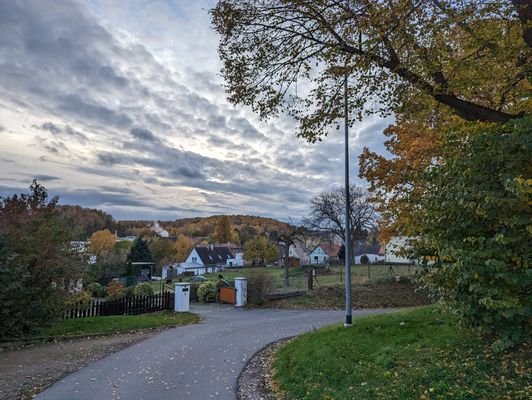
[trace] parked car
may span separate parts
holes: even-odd
[[[191,282],[204,282],[208,280],[208,279],[203,276],[199,275],[197,276],[195,276],[188,281]]]

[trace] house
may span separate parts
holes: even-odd
[[[334,243],[320,243],[310,252],[309,256],[309,260],[310,264],[324,264],[337,263],[339,260],[339,253],[341,248],[342,247]]]
[[[86,241],[70,241],[70,249],[79,255],[80,259],[85,260],[89,265],[93,265],[96,263],[97,259],[96,255],[89,253],[90,242]]]
[[[288,255],[289,261],[290,266],[295,267],[306,265],[310,263],[309,258],[309,252],[307,248],[301,243],[295,240],[289,247]]]
[[[385,259],[386,263],[405,263],[409,264],[414,263],[414,260],[407,258],[400,254],[402,250],[408,249],[409,245],[409,242],[412,238],[404,236],[393,236],[385,245]]]
[[[374,244],[356,243],[354,249],[354,264],[362,264],[361,259],[364,255],[368,258],[369,263],[373,263],[385,260],[384,249],[378,244]]]
[[[219,246],[209,245],[207,246],[197,246],[192,249],[184,262],[180,264],[177,270],[180,273],[191,272],[195,275],[200,275],[209,272],[218,272],[226,266],[233,266],[236,264],[237,260],[227,246]]]
[[[215,246],[215,248],[220,247],[227,247],[232,255],[233,256],[231,259],[227,259],[226,264],[226,266],[231,267],[243,267],[244,265],[244,256],[243,258],[244,253],[243,248],[239,246],[232,243],[225,243],[223,244],[219,244]]]

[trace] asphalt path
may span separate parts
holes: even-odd
[[[259,309],[238,309],[232,306],[220,305],[194,305],[190,311],[201,314],[202,320],[200,324],[172,328],[91,364],[56,383],[35,398],[42,400],[167,400],[179,400],[183,399],[200,400],[216,399],[231,400],[236,399],[237,381],[239,374],[252,356],[266,345],[279,339],[294,336],[333,323],[341,323],[344,318],[344,312],[316,310],[311,311]],[[353,317],[382,312],[381,310],[353,310]]]

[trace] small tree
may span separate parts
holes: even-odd
[[[227,243],[233,241],[233,232],[230,221],[228,216],[224,215],[224,216],[219,217],[216,223],[214,238],[217,243]]]
[[[89,239],[90,243],[89,251],[98,256],[103,256],[112,251],[115,247],[116,239],[115,235],[111,233],[108,229],[94,232]]]
[[[247,241],[244,245],[244,258],[247,260],[252,260],[253,264],[263,265],[267,262],[272,262],[276,260],[279,255],[279,251],[277,245],[266,237],[257,237]]]
[[[176,243],[175,241],[176,254],[176,258],[178,262],[184,262],[190,251],[194,245],[194,241],[189,237],[182,234],[180,234],[177,238]]]
[[[34,180],[30,187],[30,193],[0,198],[0,321],[0,338],[29,334],[39,327],[49,323],[59,316],[67,297],[70,283],[79,278],[81,273],[79,257],[70,250],[71,231],[65,220],[60,216],[56,207],[58,199],[48,200],[47,190]]]
[[[139,238],[134,241],[133,246],[132,246],[128,255],[127,260],[133,262],[153,262],[153,258],[148,245],[146,241],[141,238]]]
[[[314,197],[311,201],[311,208],[310,215],[304,220],[304,224],[309,230],[327,233],[331,232],[338,236],[346,243],[345,232],[345,209],[346,199],[344,187],[338,187],[330,191],[325,191]],[[351,237],[346,240],[350,245],[350,249],[353,249],[356,241],[365,238],[368,230],[374,227],[376,220],[376,214],[373,206],[365,189],[352,185],[349,187],[349,213],[351,232]],[[354,260],[352,252],[350,252],[351,262]]]
[[[175,261],[176,255],[176,249],[173,242],[164,238],[154,238],[149,244],[149,249],[158,270],[160,273],[160,267],[166,263],[169,263]]]

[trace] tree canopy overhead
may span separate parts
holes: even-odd
[[[532,41],[530,24],[532,9],[530,3],[522,0],[504,1],[399,0],[383,1],[355,0],[221,0],[211,12],[212,22],[220,36],[219,53],[223,63],[222,71],[230,101],[235,104],[247,105],[264,118],[283,112],[293,116],[300,124],[298,135],[310,141],[318,141],[343,114],[343,83],[345,74],[349,76],[349,107],[361,118],[365,111],[387,114],[393,111],[404,111],[405,104],[423,103],[433,108],[439,105],[466,120],[492,122],[504,122],[521,115],[527,107],[529,84],[528,79]]]

